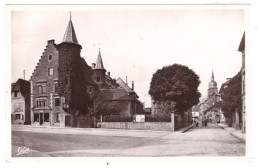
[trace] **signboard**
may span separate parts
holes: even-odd
[[[134,117],[134,122],[145,122],[145,115],[143,114],[136,114]]]

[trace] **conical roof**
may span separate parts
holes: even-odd
[[[96,65],[95,69],[104,69],[105,70],[102,59],[100,49],[99,51],[96,63]]]
[[[62,43],[63,42],[75,43],[78,44],[78,42],[74,28],[70,17],[70,20],[65,33],[63,39]]]

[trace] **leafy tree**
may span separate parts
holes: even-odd
[[[66,102],[68,103],[69,107],[67,110],[71,115],[71,126],[76,128],[77,124],[77,116],[88,112],[88,104],[90,103],[89,99],[89,95],[87,94],[85,82],[84,73],[81,67],[81,63],[80,50],[81,46],[74,44],[61,43],[59,46],[59,56],[58,77],[59,77],[58,90],[59,95],[64,97]]]
[[[167,106],[169,106],[165,108],[171,109],[176,112],[182,115],[186,111],[192,107],[192,106],[197,104],[201,95],[198,91],[198,87],[200,83],[199,76],[195,74],[195,72],[187,67],[179,64],[174,64],[172,65],[163,67],[163,68],[156,71],[153,75],[150,87],[149,93],[154,101],[157,102],[162,103]]]
[[[106,101],[99,97],[98,97],[94,100],[93,107],[89,108],[91,109],[89,110],[91,115],[97,117],[105,116],[113,114],[117,114],[120,110],[120,106],[119,108],[116,101]]]
[[[232,78],[229,83],[227,88],[225,88],[223,93],[222,95],[222,99],[223,101],[221,107],[224,113],[224,116],[229,119],[229,125],[232,124],[233,121],[232,120],[235,113],[237,111],[239,115],[240,120],[241,119],[242,113],[242,98],[241,89],[242,85],[241,83],[242,81],[241,74],[240,72]]]

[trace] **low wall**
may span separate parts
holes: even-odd
[[[170,122],[99,122],[98,121],[97,126],[102,128],[119,129],[123,129],[140,130],[147,130],[164,131],[174,131],[174,123]]]

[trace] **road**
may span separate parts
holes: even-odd
[[[91,128],[82,129],[76,128],[44,128],[25,126],[12,126],[12,157],[75,157],[80,156],[80,157],[127,156],[133,157],[146,156],[150,157],[157,156],[163,157],[166,156],[171,156],[175,157],[180,156],[245,156],[245,142],[231,135],[226,131],[213,124],[209,124],[208,127],[195,127],[184,133],[179,132],[159,131],[124,130],[105,129]],[[17,149],[22,146],[29,148],[29,152],[17,156]]]

